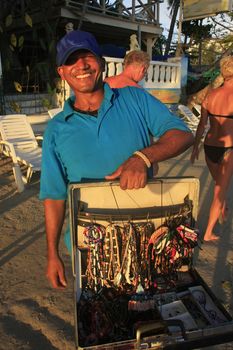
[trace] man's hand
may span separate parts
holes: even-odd
[[[65,275],[64,265],[62,261],[58,255],[57,257],[49,258],[48,257],[47,269],[47,273],[46,275],[48,279],[52,285],[53,288],[62,289],[64,289],[67,285],[67,283]]]
[[[114,173],[105,177],[106,180],[113,180],[117,178],[120,178],[120,186],[123,190],[130,189],[136,189],[145,187],[145,186],[147,182],[147,167],[145,163],[142,159],[137,156],[132,156],[120,166],[118,167]]]

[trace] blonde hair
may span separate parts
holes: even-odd
[[[147,53],[143,51],[137,50],[133,50],[135,51],[130,51],[125,57],[123,63],[123,64],[125,67],[132,64],[137,64],[144,65],[148,67],[149,67],[150,62],[150,58],[148,54],[149,53]]]
[[[223,57],[220,61],[220,70],[222,75],[224,79],[227,78],[232,77],[233,75],[233,56],[230,55],[230,56]]]

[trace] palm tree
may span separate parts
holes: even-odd
[[[172,38],[176,21],[177,15],[180,5],[180,0],[167,0],[168,6],[168,7],[170,10],[170,14],[172,17],[169,32],[166,45],[165,51],[165,55],[169,55],[167,54],[169,53],[172,40]]]

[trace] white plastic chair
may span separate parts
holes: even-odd
[[[193,133],[195,133],[198,125],[199,123],[199,118],[196,116],[194,114],[187,106],[183,105],[179,104],[181,105],[178,105],[178,110],[180,113],[182,117],[182,118],[187,125]]]
[[[13,115],[4,115],[0,116],[0,133],[1,137],[0,144],[0,150],[6,157],[11,157],[13,164],[13,172],[18,190],[21,193],[24,189],[24,184],[30,182],[33,172],[40,171],[41,167],[41,155],[42,151],[38,144],[37,140],[42,139],[41,135],[40,137],[35,137],[34,133],[30,124],[27,119],[27,116],[23,114],[17,114]],[[23,175],[20,165],[26,165],[26,175]]]
[[[56,108],[48,110],[48,113],[50,117],[51,118],[55,117],[54,116],[62,111],[62,108],[58,107],[59,108]]]

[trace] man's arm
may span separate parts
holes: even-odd
[[[194,140],[193,133],[180,130],[173,129],[168,131],[162,136],[153,144],[151,146],[144,149],[142,151],[147,157],[150,161],[152,163],[156,162],[160,162],[179,155],[189,148],[193,144]]]
[[[62,228],[64,221],[66,204],[65,200],[60,200],[44,199],[45,219],[46,228],[47,244],[47,277],[51,283],[54,288],[64,288],[67,284],[65,274],[64,265],[59,255],[59,242]]]
[[[192,145],[194,140],[192,133],[184,131],[174,129],[168,131],[158,139],[155,143],[148,147],[140,150],[149,160],[151,164],[153,163],[157,163],[176,156],[182,153]],[[143,159],[142,159],[136,155],[132,155],[129,159],[122,164],[114,173],[110,175],[105,177],[108,180],[112,180],[120,177],[120,187],[123,189],[127,189],[140,188],[145,186],[147,182],[147,167]]]

